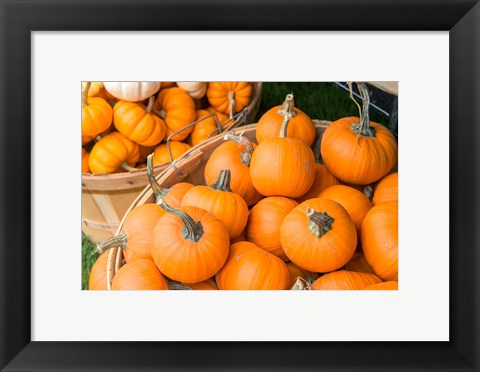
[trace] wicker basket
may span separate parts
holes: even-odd
[[[217,135],[183,154],[176,162],[175,166],[168,169],[156,178],[160,185],[166,187],[170,187],[179,182],[189,182],[195,185],[205,185],[204,170],[207,161],[212,153],[218,146],[224,142],[223,135]],[[107,263],[107,289],[111,289],[111,281],[123,262],[123,252],[121,248],[110,248]],[[135,207],[148,203],[155,203],[153,191],[148,185],[138,195],[128,209],[119,225],[115,234],[118,235],[121,231],[126,214]],[[257,123],[234,129],[235,134],[241,134],[250,140],[256,142],[256,131]],[[324,121],[314,120],[318,140],[320,139],[330,122]]]
[[[118,228],[121,220],[132,203],[139,194],[148,184],[148,179],[145,168],[140,170],[111,174],[98,174],[82,173],[82,230],[93,242],[98,243],[112,236]],[[250,123],[254,122],[259,109],[261,100],[262,82],[255,82],[251,101],[244,110],[245,115],[240,115],[229,127],[236,127],[242,125],[246,115],[246,122]],[[158,176],[171,167],[170,163],[154,167],[154,172]],[[200,144],[191,149],[193,150],[203,144]]]

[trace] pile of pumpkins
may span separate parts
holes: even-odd
[[[253,84],[249,82],[83,82],[82,86],[82,173],[106,174],[144,168],[147,155],[154,152],[153,166],[167,163],[177,158],[193,146],[222,131],[232,123],[233,117],[247,106],[252,96]]]
[[[366,84],[357,82],[363,101],[359,117],[342,117],[329,125],[320,140],[316,140],[316,130],[311,118],[295,106],[292,93],[287,96],[283,104],[272,108],[261,117],[256,128],[257,144],[240,135],[227,134],[224,142],[213,151],[204,168],[205,185],[195,185],[181,181],[168,188],[159,185],[152,174],[153,155],[147,156],[147,171],[156,202],[136,206],[127,214],[120,234],[99,244],[96,249],[102,253],[91,270],[89,289],[106,289],[106,263],[108,251],[114,247],[122,247],[125,262],[112,279],[111,288],[115,290],[219,289],[224,290],[393,290],[398,289],[398,174],[395,170],[398,157],[397,140],[387,128],[369,120],[369,96]]]

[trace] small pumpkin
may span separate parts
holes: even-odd
[[[249,242],[239,242],[230,246],[230,251],[226,263],[216,275],[216,281],[219,289],[224,290],[286,290],[290,281],[290,277],[288,269],[286,265],[282,260]]]
[[[193,126],[187,126],[194,122],[196,118],[195,105],[193,100],[184,89],[174,87],[160,91],[155,102],[155,111],[165,122],[167,126],[167,136],[170,140],[181,141],[185,139],[193,130]]]
[[[341,182],[333,176],[323,164],[317,163],[315,165],[315,176],[314,181],[310,189],[302,196],[296,199],[297,203],[301,203],[306,200],[318,197],[321,192],[327,188],[334,185],[341,185]]]
[[[108,129],[112,123],[113,113],[112,107],[103,98],[95,97],[88,97],[88,93],[90,86],[90,82],[87,82],[82,90],[82,136],[94,137]]]
[[[316,135],[316,131],[313,123],[310,117],[294,106],[294,98],[293,94],[288,94],[283,104],[272,108],[262,115],[258,122],[256,133],[257,142],[260,144],[267,138],[274,138],[278,136],[282,124],[286,119],[289,123],[286,137],[292,138],[296,138],[304,142],[309,146],[313,145]]]
[[[214,116],[207,117],[212,114],[205,110],[197,110],[196,113],[197,114],[196,119],[197,123],[194,125],[193,130],[190,135],[190,143],[193,147],[198,144],[219,133],[219,127]]]
[[[82,149],[82,173],[87,173],[89,172],[89,168],[88,163],[89,154],[83,147]]]
[[[363,100],[363,111],[361,110],[361,117],[348,117],[337,120],[328,126],[323,135],[321,145],[321,155],[324,163],[328,169],[335,177],[344,182],[359,185],[366,185],[379,180],[392,170],[398,160],[397,142],[392,133],[385,126],[369,121],[369,95],[365,83],[357,83]]]
[[[381,283],[382,281],[379,277],[373,274],[356,272],[344,270],[340,270],[323,275],[312,284],[311,289],[314,290],[360,290],[374,284]]]
[[[197,283],[208,279],[215,275],[224,264],[228,256],[230,240],[227,229],[218,218],[204,210],[196,207],[183,207],[176,209],[169,206],[162,200],[161,205],[167,212],[158,222],[153,232],[152,253],[153,260],[161,272],[171,279],[185,283]]]
[[[313,273],[303,269],[296,265],[292,262],[287,262],[286,264],[289,271],[290,277],[290,281],[288,287],[288,288],[292,288],[292,286],[296,283],[298,278],[302,278],[305,282],[307,285],[311,285],[319,276],[317,273]]]
[[[216,110],[214,107],[210,106],[205,109],[209,112],[209,113],[214,114],[217,116],[218,120],[222,127],[222,129],[225,129],[228,125],[232,124],[232,122],[229,117],[229,116],[221,112]]]
[[[218,288],[214,280],[210,279],[208,279],[208,280],[197,283],[185,283],[183,284],[192,290],[218,290]]]
[[[249,102],[253,91],[253,87],[251,83],[247,82],[211,82],[208,84],[207,95],[210,105],[213,106],[216,110],[229,115],[230,119],[234,114],[239,112],[245,108]]]
[[[90,97],[97,96],[101,91],[104,87],[103,82],[82,82],[82,89],[84,89],[86,88],[88,83],[90,83],[90,85],[88,91],[88,97]]]
[[[250,174],[250,164],[251,156],[256,145],[243,136],[238,136],[231,134],[227,134],[224,142],[213,151],[206,164],[204,171],[205,180],[207,184],[213,184],[217,179],[222,169],[230,169],[231,173],[231,177],[230,186],[233,192],[243,197],[248,206],[255,205],[263,196],[254,188]]]
[[[146,259],[137,259],[126,263],[120,268],[113,278],[112,283],[112,290],[169,290],[168,282],[161,272],[157,268],[152,260]]]
[[[104,136],[97,142],[95,144],[91,150],[88,163],[91,173],[111,173],[117,170],[120,166],[133,167],[138,161],[140,155],[138,143],[137,144],[118,132],[113,132]]]
[[[375,188],[372,201],[373,205],[382,204],[380,203],[391,201],[398,201],[398,172],[396,172],[386,176],[379,181]]]
[[[151,112],[156,97],[151,96],[147,107],[140,103],[124,101],[118,101],[113,108],[113,120],[115,128],[121,133],[131,140],[142,146],[154,146],[159,144],[165,137],[167,130],[166,126],[163,120]]]
[[[111,250],[107,249],[99,256],[93,265],[90,272],[88,288],[90,290],[107,290],[107,264],[109,252]]]
[[[155,166],[164,164],[169,163],[174,160],[178,158],[191,148],[192,146],[186,143],[178,141],[171,141],[169,142],[171,154],[170,156],[169,149],[167,143],[161,144],[155,148],[153,158],[153,165]]]
[[[284,219],[280,228],[280,239],[282,248],[290,260],[303,269],[314,272],[328,272],[336,270],[345,265],[352,257],[355,251],[357,243],[357,235],[355,227],[348,213],[341,205],[334,201],[326,199],[317,198],[305,201],[290,211]]]
[[[207,87],[207,83],[205,82],[178,82],[176,83],[178,87],[183,89],[188,92],[189,95],[194,99],[199,99],[203,97],[206,93]]]
[[[377,275],[386,281],[394,281],[398,280],[398,202],[393,201],[375,205],[367,214],[363,222],[361,230],[361,241],[364,254],[367,261]]]
[[[192,188],[184,195],[181,206],[194,206],[205,210],[219,218],[228,230],[230,239],[233,239],[242,233],[246,226],[248,215],[248,207],[245,201],[240,195],[233,193],[230,187],[230,181],[231,173],[229,168],[221,171],[217,180],[214,184],[207,186],[199,185]]]
[[[370,273],[374,274],[373,270],[369,265],[365,257],[361,248],[362,247],[357,247],[357,248],[353,256],[347,264],[345,264],[345,269],[350,271],[361,272]]]
[[[116,98],[120,100],[133,102],[137,102],[142,101],[148,98],[156,93],[160,89],[161,83],[159,82],[148,82],[136,81],[134,82],[104,82],[104,86],[107,91]]]
[[[365,290],[398,290],[398,281],[388,281],[386,282],[375,284],[370,285],[362,289]]]
[[[290,211],[298,205],[297,201],[284,197],[268,197],[259,201],[251,210],[248,219],[246,231],[247,235],[247,240],[255,244],[261,248],[285,261],[289,261],[282,248],[280,238],[280,228],[284,219]]]

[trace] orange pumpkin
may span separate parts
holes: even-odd
[[[87,82],[82,90],[82,136],[87,136],[94,137],[108,129],[112,123],[113,113],[112,107],[104,99],[97,97],[88,97],[88,93],[90,86],[90,82]]]
[[[288,268],[282,260],[274,256],[250,242],[239,242],[230,246],[230,251],[226,263],[216,275],[216,281],[219,289],[224,290],[283,290],[287,289],[290,279]]]
[[[91,269],[89,279],[88,290],[107,290],[107,263],[108,259],[109,249],[107,249],[98,257]]]
[[[284,218],[280,230],[281,245],[285,253],[292,262],[304,269],[314,272],[328,272],[336,270],[345,265],[353,256],[357,243],[357,235],[355,227],[348,213],[341,205],[334,201],[326,199],[317,198],[305,201],[296,207]]]
[[[363,290],[398,290],[398,281],[389,281],[385,282],[376,284],[373,284],[367,287],[363,288]]]
[[[82,173],[88,173],[89,171],[89,167],[88,162],[89,154],[83,147],[82,149]]]
[[[112,290],[169,290],[168,282],[152,261],[147,259],[136,259],[123,265],[113,278],[112,283]]]
[[[318,197],[321,192],[332,185],[338,185],[342,183],[332,175],[323,164],[317,163],[315,165],[315,176],[314,181],[311,187],[307,192],[307,193],[300,197],[295,200],[299,203],[301,203],[306,200]]]
[[[363,250],[359,247],[357,247],[357,249],[352,257],[349,262],[345,265],[345,269],[350,271],[361,272],[370,273],[374,274],[373,270],[369,265],[363,253]]]
[[[390,131],[380,124],[369,121],[369,96],[365,83],[358,83],[359,89],[362,95],[363,103],[363,110],[360,118],[354,117],[346,117],[333,122],[324,132],[321,144],[321,155],[324,163],[328,169],[336,178],[347,183],[365,185],[372,183],[380,179],[390,172],[396,164],[398,156],[396,139]]]
[[[380,180],[375,189],[372,201],[373,205],[382,204],[380,203],[391,201],[398,201],[398,173],[396,172],[386,176]]]
[[[251,83],[247,82],[210,82],[207,91],[207,95],[209,102],[216,110],[229,115],[231,117],[245,108],[249,102],[253,91],[253,87]]]
[[[268,138],[276,138],[284,121],[288,121],[287,137],[292,138],[296,138],[304,142],[310,147],[313,143],[317,134],[313,123],[310,117],[297,108],[294,107],[294,98],[293,94],[288,94],[283,104],[272,108],[262,115],[258,122],[256,133],[256,137],[259,144]]]
[[[186,127],[195,121],[196,117],[195,106],[193,99],[188,94],[185,90],[177,87],[173,87],[160,91],[155,102],[155,111],[165,122],[167,126],[167,135],[171,140],[180,141],[184,140],[193,130],[193,126]],[[182,130],[173,136],[171,135],[180,130]]]
[[[289,288],[290,288],[296,283],[297,279],[297,278],[301,278],[308,284],[310,284],[314,282],[319,276],[317,273],[313,273],[305,270],[296,265],[292,262],[287,262],[286,264],[289,271],[290,277],[290,281],[288,287]]]
[[[182,206],[192,206],[204,209],[219,218],[224,224],[228,231],[230,239],[233,239],[240,235],[246,226],[248,215],[248,206],[241,196],[232,192],[230,186],[230,178],[231,173],[229,168],[221,171],[216,182],[210,186],[195,186],[186,193],[182,201]]]
[[[121,166],[126,165],[132,167],[138,162],[140,154],[138,144],[130,140],[119,132],[113,132],[104,136],[97,142],[95,144],[91,150],[88,163],[91,173],[111,173],[118,169]]]
[[[97,82],[93,81],[95,82],[82,82],[82,90],[87,88],[87,84],[91,84],[90,85],[87,93],[89,98],[90,97],[97,96],[101,91],[104,87],[103,82]]]
[[[214,114],[217,116],[218,120],[222,127],[222,129],[224,129],[229,125],[232,123],[232,122],[229,117],[229,116],[221,112],[217,111],[214,107],[210,106],[205,109],[209,112],[209,113]]]
[[[215,275],[225,263],[228,255],[230,242],[227,229],[218,218],[202,209],[194,207],[184,207],[176,209],[169,206],[162,200],[161,205],[168,213],[161,217],[156,226],[153,233],[152,256],[155,263],[162,273],[173,280],[186,283],[197,283],[208,279]]]
[[[214,280],[210,279],[208,279],[208,280],[197,283],[184,283],[184,285],[185,285],[192,290],[218,290],[218,288]]]
[[[165,164],[170,162],[178,158],[191,148],[192,146],[186,143],[177,141],[169,141],[170,146],[171,154],[170,156],[168,145],[165,143],[161,144],[155,148],[153,157],[152,161],[154,166]]]
[[[219,133],[219,127],[214,116],[206,117],[212,114],[205,110],[200,110],[196,111],[197,116],[196,119],[197,121],[203,118],[206,118],[194,124],[193,130],[190,135],[190,143],[193,147],[198,144]]]
[[[386,281],[394,281],[398,280],[398,202],[393,201],[375,205],[367,214],[363,222],[361,230],[361,241],[364,254],[367,261],[377,275]]]
[[[282,248],[280,240],[280,227],[286,215],[299,204],[295,201],[285,197],[268,197],[258,202],[251,210],[248,219],[246,231],[247,235],[247,240],[255,244],[261,248],[285,261],[289,260]]]
[[[164,121],[156,115],[151,112],[154,103],[155,97],[151,96],[147,107],[140,103],[124,101],[118,101],[113,108],[113,122],[117,130],[131,140],[142,146],[153,146],[157,145],[164,139],[167,130]]]
[[[323,275],[314,282],[311,287],[312,290],[359,290],[374,284],[381,283],[382,281],[379,277],[373,274],[356,272],[344,270],[341,270]]]
[[[217,179],[222,169],[230,169],[231,173],[231,181],[230,186],[232,191],[243,197],[247,205],[251,206],[258,202],[263,197],[253,186],[250,175],[250,159],[256,145],[254,144],[245,137],[229,134],[225,136],[226,141],[219,146],[213,151],[208,160],[205,167],[204,173],[206,184],[213,184]]]

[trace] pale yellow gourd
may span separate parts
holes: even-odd
[[[207,87],[207,83],[205,82],[176,82],[177,86],[187,91],[190,96],[195,99],[199,99],[203,97],[206,93]]]
[[[156,93],[160,88],[162,82],[146,82],[138,81],[136,82],[104,82],[104,86],[107,91],[117,99],[126,101],[135,102],[141,101],[148,98]]]

